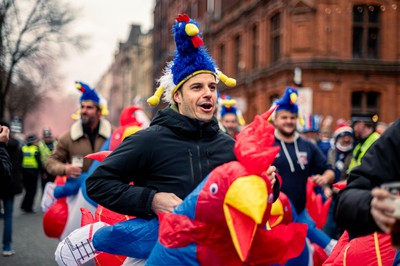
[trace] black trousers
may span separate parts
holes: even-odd
[[[33,212],[33,208],[34,200],[37,190],[38,178],[39,174],[39,170],[35,169],[23,169],[22,174],[23,172],[23,185],[25,190],[25,194],[21,205],[21,209],[27,212]]]
[[[41,178],[41,182],[42,194],[44,193],[44,189],[45,187],[47,182],[54,182],[56,176],[54,176],[50,174],[46,171],[45,171],[43,176]]]

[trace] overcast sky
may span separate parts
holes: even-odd
[[[118,0],[114,1],[104,0],[73,0],[68,2],[74,7],[79,9],[80,13],[74,27],[75,32],[88,36],[90,46],[86,50],[79,52],[72,50],[68,52],[68,57],[60,62],[61,73],[65,76],[64,86],[68,88],[68,90],[74,91],[74,81],[79,80],[87,83],[93,87],[112,63],[114,54],[118,47],[118,43],[127,39],[131,24],[138,24],[142,25],[142,32],[146,32],[152,27],[153,19],[154,0]]]
[[[34,133],[41,136],[43,128],[51,127],[54,135],[58,136],[69,129],[70,125],[74,122],[71,118],[71,114],[75,113],[79,105],[79,98],[81,95],[76,89],[74,83],[77,80],[85,82],[92,86],[96,84],[112,63],[119,42],[128,40],[127,39],[131,24],[138,24],[142,25],[142,31],[146,32],[152,27],[153,21],[153,12],[155,0],[118,0],[114,1],[104,0],[63,0],[81,11],[78,15],[73,28],[74,32],[85,35],[90,39],[89,46],[86,50],[79,52],[75,50],[69,50],[67,58],[59,58],[59,73],[65,78],[60,81],[59,85],[62,92],[66,93],[66,97],[55,94],[55,99],[43,105],[41,109],[35,112],[30,114],[24,122],[26,135]]]

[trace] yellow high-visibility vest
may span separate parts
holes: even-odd
[[[29,145],[25,145],[22,147],[23,157],[22,166],[23,168],[32,169],[38,169],[39,166],[35,156],[35,154],[39,151],[37,146],[33,145],[27,146]]]
[[[38,146],[40,153],[41,161],[44,166],[46,162],[48,157],[51,155],[52,151],[46,144],[44,141],[40,141],[38,144]],[[57,144],[57,142],[55,139],[53,142],[54,149]]]
[[[353,157],[350,163],[348,171],[350,172],[352,168],[353,168],[361,164],[361,161],[363,157],[368,150],[372,145],[380,136],[381,135],[376,132],[373,132],[363,143],[359,143],[355,148],[353,151]]]

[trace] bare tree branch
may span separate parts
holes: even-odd
[[[2,4],[0,7],[0,119],[3,119],[7,105],[10,113],[15,113],[16,106],[21,106],[21,113],[24,114],[24,105],[28,104],[21,101],[16,101],[13,97],[13,102],[20,102],[16,105],[5,100],[10,99],[9,94],[16,96],[24,94],[20,93],[13,94],[13,90],[27,90],[31,92],[27,95],[34,95],[32,92],[36,90],[40,91],[41,86],[35,85],[36,81],[45,76],[52,76],[48,74],[54,71],[54,67],[47,67],[50,65],[54,66],[54,58],[59,57],[65,47],[63,46],[71,45],[75,47],[82,48],[85,39],[80,36],[74,36],[69,33],[70,26],[75,20],[75,11],[63,0],[2,0]],[[46,65],[46,69],[49,73],[43,74],[42,68]],[[29,104],[31,109],[35,101]]]

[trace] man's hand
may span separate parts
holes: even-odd
[[[65,172],[67,176],[75,178],[79,177],[81,175],[82,171],[81,167],[72,165],[67,163],[65,166]]]
[[[394,207],[387,203],[386,199],[393,197],[389,192],[383,189],[379,188],[374,188],[371,193],[373,197],[371,204],[371,214],[375,221],[377,225],[381,228],[383,232],[388,233],[390,232],[390,226],[396,222],[395,218],[388,215],[387,213],[390,213],[394,211]]]
[[[151,208],[154,213],[161,212],[171,213],[176,206],[180,204],[183,201],[173,193],[170,193],[160,192],[155,194],[153,199]]]
[[[329,199],[331,196],[332,198],[333,190],[328,186],[324,186],[323,188],[323,192],[326,199]]]
[[[271,165],[267,170],[266,173],[271,184],[271,188],[272,186],[273,188],[276,181],[275,172],[276,171],[276,167]]]
[[[9,128],[5,126],[0,126],[0,142],[8,143],[9,139]]]
[[[313,176],[313,180],[317,185],[321,186],[330,185],[333,181],[335,177],[335,173],[332,170],[328,169],[321,175],[318,174]]]

